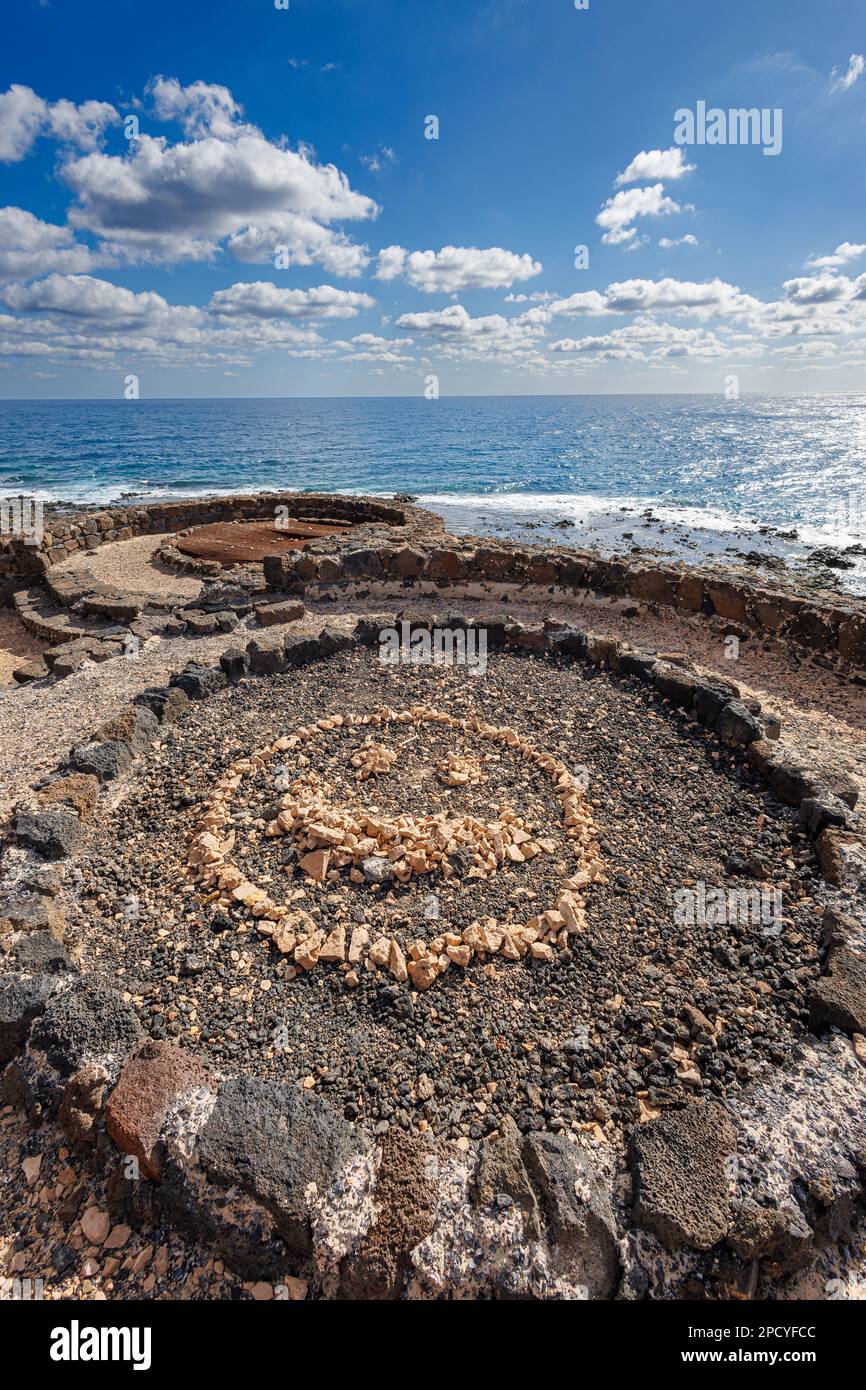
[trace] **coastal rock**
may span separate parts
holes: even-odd
[[[71,765],[79,772],[93,776],[101,783],[115,780],[124,774],[131,766],[133,755],[129,744],[117,740],[112,740],[107,742],[88,745],[75,749],[72,754]]]
[[[61,1077],[67,1079],[85,1064],[108,1056],[121,1061],[141,1037],[141,1028],[134,1008],[123,1001],[117,993],[94,981],[83,980],[50,1000],[31,1033],[30,1047],[45,1053],[50,1064]]]
[[[302,602],[283,601],[274,603],[255,605],[254,610],[256,618],[260,626],[267,627],[287,624],[301,620],[305,616],[306,610]]]
[[[32,1023],[44,1010],[57,988],[57,983],[46,976],[27,977],[7,974],[0,982],[0,1068],[4,1067],[24,1045]]]
[[[715,731],[723,743],[732,748],[744,748],[762,737],[762,725],[741,701],[733,700],[726,704],[718,714],[715,723]]]
[[[586,1288],[588,1299],[608,1299],[615,1293],[621,1271],[616,1225],[608,1196],[586,1153],[563,1135],[532,1133],[526,1139],[523,1149],[524,1164],[540,1193],[554,1249],[565,1253],[569,1275]]]
[[[180,718],[188,704],[189,698],[185,690],[175,685],[168,687],[146,688],[135,697],[134,704],[143,705],[154,713],[161,724],[172,724]]]
[[[160,1178],[164,1156],[159,1141],[168,1108],[184,1094],[213,1082],[206,1068],[187,1052],[171,1043],[149,1039],[140,1044],[125,1062],[106,1109],[106,1129],[121,1151],[137,1158],[146,1177]]]
[[[200,700],[208,698],[223,688],[227,683],[225,673],[217,667],[200,666],[190,662],[181,674],[171,677],[170,685],[183,691],[190,700]]]

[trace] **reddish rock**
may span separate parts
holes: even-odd
[[[67,803],[76,810],[81,820],[89,820],[94,811],[99,792],[99,782],[94,775],[83,773],[74,773],[51,782],[39,792],[40,801],[46,804]]]
[[[669,573],[656,569],[639,570],[631,571],[626,581],[626,590],[631,596],[645,601],[659,603],[671,607],[675,601],[675,578]]]
[[[725,582],[710,582],[707,587],[710,599],[716,614],[725,619],[737,622],[745,622],[749,619],[746,598],[742,590],[731,583]]]
[[[704,592],[704,581],[700,576],[686,574],[682,576],[677,584],[676,595],[676,607],[689,612],[700,612],[703,606]]]
[[[193,1057],[175,1045],[165,1041],[147,1040],[138,1046],[125,1063],[106,1110],[106,1127],[109,1134],[123,1151],[137,1158],[145,1175],[153,1179],[160,1176],[163,1159],[159,1149],[159,1136],[169,1106],[185,1093],[210,1082],[212,1078],[206,1068]]]

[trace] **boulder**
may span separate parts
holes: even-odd
[[[305,1258],[311,1253],[311,1184],[322,1194],[338,1177],[340,1170],[361,1147],[352,1129],[320,1098],[297,1086],[243,1076],[223,1083],[213,1110],[199,1138],[199,1164],[210,1179],[221,1187],[237,1189],[260,1202],[270,1214],[291,1258]]]
[[[26,812],[18,814],[13,825],[17,843],[36,852],[46,859],[56,861],[74,854],[79,848],[83,840],[83,829],[77,816],[69,811],[58,809],[34,813]]]
[[[629,1145],[629,1160],[634,1182],[634,1214],[636,1222],[654,1233],[670,1250],[684,1246],[706,1251],[725,1237],[730,1223],[730,1199],[727,1161],[737,1153],[737,1133],[727,1112],[714,1102],[701,1102],[662,1115],[635,1128]]]
[[[814,985],[809,1000],[809,1026],[814,1032],[825,1026],[834,1026],[849,1034],[866,1032],[866,956],[842,946],[831,953],[827,973],[821,976]]]

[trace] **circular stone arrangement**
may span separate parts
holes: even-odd
[[[606,882],[590,813],[577,782],[565,764],[507,726],[453,716],[424,704],[400,712],[387,708],[360,715],[335,713],[321,718],[230,764],[217,782],[189,851],[189,864],[202,891],[217,887],[219,908],[240,904],[282,953],[291,954],[298,970],[311,970],[319,961],[386,969],[395,980],[425,991],[453,965],[466,968],[473,958],[499,954],[510,962],[526,957],[551,962],[555,950],[567,948],[569,935],[586,929],[583,889],[593,882]],[[456,932],[441,921],[432,940],[413,939],[407,960],[399,941],[383,933],[369,946],[368,928],[359,925],[348,940],[344,924],[326,932],[303,910],[276,903],[262,887],[250,881],[232,858],[237,832],[230,828],[232,802],[246,777],[260,772],[278,755],[293,755],[299,767],[319,760],[322,741],[358,729],[431,724],[512,750],[547,774],[560,805],[564,826],[579,861],[573,873],[556,886],[550,904],[521,922],[486,919]],[[556,842],[539,836],[507,805],[500,806],[496,820],[484,822],[471,815],[384,816],[374,808],[338,806],[329,798],[330,788],[315,771],[305,771],[291,781],[264,833],[273,840],[291,837],[301,852],[297,866],[311,883],[339,880],[344,869],[354,884],[407,883],[414,878],[439,873],[447,881],[455,876],[457,856],[468,856],[466,880],[491,878],[502,863],[520,864],[557,849]],[[389,772],[399,755],[368,738],[351,760],[360,781]],[[459,786],[470,780],[474,768],[468,759],[451,756],[436,770],[447,785]],[[349,970],[346,983],[358,985],[357,971]]]
[[[842,770],[814,773],[731,685],[572,627],[503,625],[483,682],[458,669],[381,666],[367,650],[392,617],[364,617],[355,630],[258,640],[223,653],[218,668],[193,663],[96,733],[18,809],[5,865],[0,1003],[3,1096],[42,1118],[55,1113],[69,1138],[115,1168],[114,1196],[125,1219],[190,1224],[248,1278],[303,1273],[322,1297],[747,1297],[846,1241],[866,1198],[862,1035],[866,1033],[862,821]],[[670,893],[700,886],[760,884],[785,896],[781,924],[675,915]],[[315,925],[288,947],[292,912],[304,912]],[[119,1153],[136,1159],[143,1182],[121,1181]],[[438,988],[415,984],[408,964],[425,961]],[[370,931],[355,963],[348,958],[356,926]],[[511,965],[505,937],[526,948]]]
[[[655,694],[648,709],[642,681],[588,680],[581,663],[493,653],[483,682],[456,668],[387,667],[357,647],[281,674],[220,689],[166,731],[94,838],[82,888],[86,940],[95,967],[118,971],[156,1038],[181,1040],[219,1067],[308,1085],[352,1119],[471,1138],[491,1133],[508,1113],[523,1127],[585,1125],[614,1136],[643,1117],[698,1096],[728,1097],[784,1061],[808,1025],[808,993],[819,969],[811,852],[792,812],[781,810],[745,760]],[[785,930],[675,920],[671,890],[705,880],[732,890],[751,887],[747,862],[785,890]],[[469,835],[469,845],[435,845],[428,855],[431,831],[450,825]],[[498,860],[485,836],[511,815],[510,845]],[[190,672],[187,689],[197,690],[206,677]],[[298,725],[286,734],[286,708]]]

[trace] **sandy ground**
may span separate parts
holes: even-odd
[[[96,551],[79,553],[53,570],[56,575],[78,575],[85,571],[104,584],[115,584],[129,593],[158,596],[177,594],[187,600],[197,597],[203,584],[200,579],[173,572],[155,563],[153,557],[164,536],[142,536],[100,548]]]
[[[12,671],[24,662],[36,658],[47,644],[40,641],[25,630],[14,613],[9,610],[0,610],[0,686],[12,683]]]

